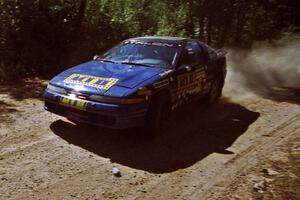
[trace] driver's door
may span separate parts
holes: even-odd
[[[197,41],[190,41],[192,42],[187,42],[186,46],[180,61],[180,65],[177,70],[177,95],[179,104],[189,101],[201,96],[205,82],[205,78],[206,68],[204,56],[203,52],[201,47]]]

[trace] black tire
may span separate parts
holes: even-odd
[[[144,129],[147,135],[148,136],[152,137],[158,135],[159,131],[160,133],[160,128],[166,123],[169,117],[171,111],[170,100],[167,95],[161,95],[154,97],[151,101],[147,115],[145,124]]]
[[[212,84],[210,90],[210,91],[206,97],[206,102],[208,105],[212,105],[216,103],[221,96],[222,94],[223,85],[221,79],[219,78],[217,78],[213,80],[211,84]]]

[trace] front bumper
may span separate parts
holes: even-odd
[[[116,129],[122,129],[140,126],[143,126],[145,122],[145,118],[147,110],[149,103],[147,102],[136,104],[126,105],[122,105],[103,103],[92,101],[85,100],[86,104],[85,110],[81,110],[63,105],[60,104],[60,99],[67,96],[53,92],[46,89],[44,95],[45,109],[48,111],[67,118],[73,121],[82,122],[94,125],[106,127]]]

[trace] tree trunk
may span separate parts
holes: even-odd
[[[207,21],[207,30],[206,28],[207,36],[207,42],[206,40],[207,44],[211,45],[212,39],[211,41],[212,35],[212,27],[213,29],[212,24],[213,18],[212,16],[208,16]]]
[[[198,36],[199,40],[203,41],[204,43],[205,41],[205,34],[204,36],[205,30],[204,32],[205,28],[205,5],[206,7],[207,0],[203,0],[199,2],[198,14],[198,18],[199,28],[200,29],[199,32]]]
[[[186,26],[187,26],[186,29],[189,36],[190,37],[192,37],[193,38],[195,34],[194,33],[195,29],[194,31],[194,22],[193,13],[194,15],[193,10],[193,0],[189,0],[188,3],[188,16]]]
[[[231,30],[232,26],[233,18],[233,13],[234,11],[233,6],[237,0],[229,0],[228,3],[228,5],[225,4],[225,8],[227,8],[227,12],[224,13],[224,22],[222,26],[222,31],[220,40],[218,46],[223,47],[228,39],[228,35]]]
[[[79,30],[81,29],[82,23],[84,19],[86,9],[87,5],[87,0],[81,0],[80,3],[80,4],[77,16],[75,21],[75,25],[77,28],[75,29]]]
[[[237,20],[236,33],[234,41],[235,41],[235,44],[240,44],[243,33],[243,29],[246,22],[246,17],[247,7],[247,2],[243,1],[240,1],[240,4],[238,6],[237,16]]]

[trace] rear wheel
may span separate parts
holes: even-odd
[[[219,98],[220,98],[222,94],[222,90],[223,86],[221,81],[220,78],[215,78],[217,79],[213,80],[210,91],[206,98],[206,101],[208,105],[212,105],[217,102]]]

